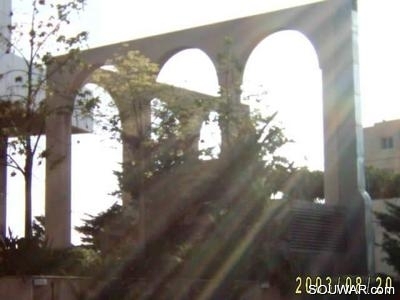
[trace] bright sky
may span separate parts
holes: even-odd
[[[165,1],[153,0],[143,1],[139,4],[134,1],[115,0],[111,2],[106,0],[89,0],[83,23],[90,33],[90,45],[95,46],[127,40],[189,27],[226,20],[248,15],[266,12],[270,10],[307,3],[316,1],[304,0],[217,0],[190,1],[182,0],[173,0]],[[358,0],[359,20],[359,42],[361,94],[363,106],[363,122],[366,126],[385,119],[392,119],[400,117],[400,105],[395,105],[400,98],[400,92],[398,88],[398,76],[394,75],[400,70],[400,40],[398,39],[400,26],[400,20],[397,15],[400,10],[400,2],[396,0]]]
[[[312,46],[303,36],[295,32],[284,32],[272,36],[261,42],[252,55],[245,69],[245,80],[249,86],[261,87],[261,91],[267,90],[267,106],[272,110],[279,110],[279,117],[288,135],[297,142],[286,150],[293,159],[312,168],[321,168],[323,163],[322,152],[321,80]],[[157,0],[137,1],[112,0],[88,0],[87,8],[79,19],[82,30],[89,30],[89,45],[93,47],[225,20],[264,12],[285,7],[311,2],[302,0],[208,0],[198,1],[176,0],[163,1]],[[369,126],[378,121],[400,118],[400,93],[397,74],[400,69],[400,43],[399,39],[400,19],[397,15],[400,10],[400,0],[359,0],[359,46],[362,111],[363,125]],[[105,195],[116,188],[116,182],[112,172],[121,152],[104,145],[104,138],[78,136],[73,139],[73,221],[78,222],[84,212],[96,213],[110,205],[115,200]],[[181,54],[173,58],[163,69],[159,79],[168,82],[173,82],[203,90],[216,89],[213,79],[205,85],[204,78],[212,78],[212,68],[204,55],[195,52],[190,54]],[[23,217],[20,204],[9,205],[9,224],[18,233],[22,232],[21,221]],[[43,185],[37,182],[39,196],[36,205],[35,215],[42,214]],[[183,79],[178,76],[187,68],[192,69],[195,64],[197,69]],[[190,81],[190,76],[203,73],[211,75]],[[43,172],[36,174],[38,182],[43,178]],[[309,110],[305,119],[303,111],[306,105]],[[18,187],[8,193],[16,195]],[[98,154],[93,156],[93,149]],[[195,60],[202,62],[196,65]]]

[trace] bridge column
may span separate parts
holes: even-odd
[[[193,105],[192,114],[190,118],[184,117],[186,118],[177,118],[182,127],[183,132],[182,133],[187,139],[188,144],[187,144],[185,149],[184,149],[191,159],[197,160],[200,154],[199,150],[200,134],[202,128],[203,122],[207,120],[210,110],[206,114],[202,109],[196,110],[196,105]]]
[[[5,136],[0,136],[0,236],[5,236],[7,232],[6,222],[7,212],[7,150],[8,138]]]
[[[146,138],[150,136],[151,126],[151,110],[150,99],[120,99],[114,98],[118,106],[121,120],[122,130],[123,154],[123,180],[126,175],[125,172],[128,172],[131,167],[139,168],[138,172],[143,174],[145,167],[145,157],[148,153],[144,152],[143,143]],[[137,188],[135,201],[138,201],[139,211],[139,239],[142,245],[146,245],[147,239],[146,217],[147,215],[145,189],[142,181],[144,176],[140,176],[140,182],[134,183]],[[122,196],[123,204],[125,205],[129,204],[132,200],[133,195],[122,187]]]
[[[358,73],[358,62],[356,10],[352,0],[334,0],[330,3],[337,4],[337,8],[333,13],[330,24],[326,24],[318,31],[319,49],[323,81],[324,121],[325,175],[325,196],[327,204],[343,208],[346,216],[346,224],[343,229],[347,236],[347,251],[343,255],[341,263],[344,272],[348,274],[366,274],[372,271],[372,258],[373,240],[371,234],[371,203],[370,199],[365,191],[364,182],[362,127],[360,117],[360,107]]]
[[[71,130],[71,120],[73,100],[69,103],[61,96],[55,96],[48,101],[53,112],[47,117],[46,124],[46,189],[45,220],[46,232],[52,248],[60,248],[69,247],[71,242]]]
[[[114,100],[117,104],[119,111],[121,121],[122,133],[123,155],[123,167],[136,165],[142,163],[141,155],[140,151],[143,144],[144,139],[150,135],[151,127],[151,111],[150,100],[120,99],[113,97]],[[122,191],[126,193],[123,197],[123,205],[128,204],[132,197],[127,191]]]
[[[250,112],[248,106],[241,104],[240,99],[241,95],[242,71],[237,60],[238,55],[233,50],[234,45],[230,45],[230,43],[226,43],[221,53],[219,64],[217,67],[217,71],[219,82],[221,89],[221,96],[223,103],[219,110],[220,118],[220,125],[222,138],[221,153],[221,158],[231,151],[232,147],[236,147],[239,139],[247,134],[252,129],[250,123]]]

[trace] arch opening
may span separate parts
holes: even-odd
[[[157,79],[158,82],[189,90],[198,93],[195,97],[201,98],[201,94],[215,97],[219,95],[219,86],[217,74],[214,64],[208,56],[201,49],[190,48],[179,52],[174,55],[165,63],[161,69]],[[215,111],[211,111],[207,120],[203,121],[198,130],[199,138],[196,146],[199,153],[199,159],[217,159],[220,152],[221,135],[217,120],[218,115]]]
[[[79,234],[74,230],[75,226],[82,226],[82,220],[87,214],[94,215],[109,208],[113,204],[122,200],[111,194],[118,190],[118,181],[112,170],[119,172],[121,171],[122,156],[122,146],[120,138],[121,126],[119,119],[119,114],[113,99],[107,91],[99,85],[92,83],[87,83],[81,89],[81,91],[88,91],[91,97],[99,99],[93,111],[92,115],[85,118],[91,118],[92,124],[91,132],[76,134],[71,137],[71,156],[72,161],[71,180],[71,214],[72,236],[72,243],[77,245],[81,243]],[[97,201],[95,206],[91,201]],[[76,99],[75,102],[79,101],[83,99]],[[92,155],[95,151],[96,155]]]
[[[279,154],[285,156],[299,167],[306,167],[312,170],[324,170],[323,137],[322,84],[321,73],[316,52],[313,46],[306,36],[295,30],[286,30],[272,34],[261,41],[253,50],[247,61],[244,71],[242,89],[242,103],[248,104],[252,113],[259,113],[264,116],[270,115],[277,112],[274,122],[283,129],[287,138],[292,141],[281,148]]]
[[[157,78],[157,82],[175,86],[211,96],[217,96],[219,92],[219,87],[217,75],[215,67],[210,58],[201,49],[191,48],[180,51],[168,59],[166,63],[162,67]]]
[[[199,159],[204,160],[218,159],[221,151],[221,144],[222,142],[221,131],[218,120],[219,116],[218,112],[214,111],[211,111],[208,116],[207,120],[203,121],[200,132],[199,143],[198,147],[200,152]]]

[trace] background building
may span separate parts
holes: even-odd
[[[365,165],[394,172],[395,173],[400,173],[400,119],[387,121],[374,124],[374,126],[364,128]],[[399,277],[394,268],[385,261],[387,254],[382,250],[381,245],[383,241],[384,229],[374,215],[374,223],[375,241],[376,245],[375,250],[375,269],[377,273],[384,273],[395,277]],[[400,198],[394,199],[375,199],[372,203],[374,212],[386,212],[386,204],[389,202],[400,206]]]
[[[396,119],[398,120],[386,121],[374,124],[374,126],[364,128],[365,158],[365,165],[381,169],[389,170],[400,174],[400,119]]]

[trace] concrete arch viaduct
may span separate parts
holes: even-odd
[[[328,0],[311,4],[184,30],[139,39],[92,49],[83,52],[84,59],[95,69],[105,64],[118,51],[122,49],[139,51],[161,66],[173,55],[183,49],[197,48],[205,52],[217,67],[217,56],[224,48],[224,38],[229,37],[232,41],[232,52],[239,61],[244,66],[252,50],[264,38],[273,33],[283,30],[296,30],[304,34],[314,46],[317,53],[323,80],[324,151],[325,159],[325,196],[327,205],[345,207],[346,219],[355,232],[351,242],[353,246],[343,258],[348,262],[360,261],[355,269],[365,273],[372,268],[372,240],[370,236],[370,200],[364,189],[363,169],[362,128],[360,123],[358,78],[357,31],[355,0]],[[46,190],[46,219],[49,235],[55,247],[67,246],[70,242],[71,178],[71,150],[70,145],[71,125],[71,112],[67,112],[50,116],[47,122],[47,149],[51,150],[47,159]],[[59,74],[53,83],[62,82],[69,82],[69,97],[54,97],[49,100],[50,105],[58,106],[74,101],[74,91],[80,88],[93,70],[77,70],[71,74]],[[223,87],[229,87],[232,83],[225,73],[217,68],[219,84]]]

